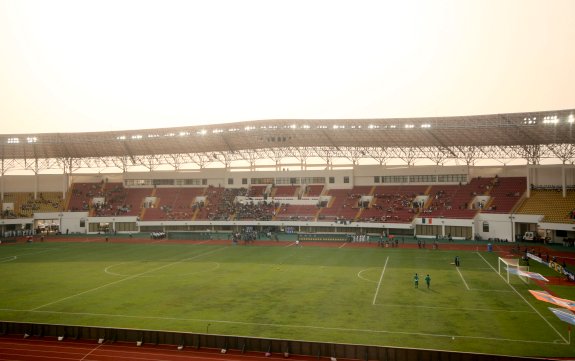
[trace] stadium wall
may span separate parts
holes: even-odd
[[[32,193],[36,190],[38,192],[61,192],[65,191],[67,187],[64,176],[60,174],[39,174],[38,176],[22,175],[5,175],[0,178],[0,183],[3,189],[2,193],[13,192],[28,192]]]
[[[98,183],[105,179],[111,182],[123,182],[128,179],[184,179],[197,178],[206,179],[206,185],[228,187],[236,187],[249,186],[251,178],[292,178],[326,177],[326,186],[341,189],[350,188],[356,185],[377,185],[373,177],[382,176],[438,175],[459,174],[466,174],[469,180],[476,177],[492,177],[496,175],[500,177],[529,177],[529,183],[537,186],[554,185],[561,185],[563,176],[567,185],[575,185],[575,166],[571,165],[560,166],[556,165],[481,166],[477,167],[459,166],[395,166],[363,165],[345,169],[324,167],[323,169],[285,170],[262,170],[258,171],[218,168],[210,168],[194,171],[189,170],[115,173],[75,173],[69,176],[63,174],[9,175],[0,176],[0,185],[2,193],[11,192],[43,192],[66,192],[69,185],[75,182],[91,182]],[[330,177],[335,178],[333,183],[328,182]],[[344,182],[344,177],[348,177],[349,182]]]

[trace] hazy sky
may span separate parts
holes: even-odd
[[[303,118],[374,118],[482,114],[575,108],[575,0],[334,1],[288,0],[121,1],[0,0],[0,133],[72,132],[165,127],[264,119]]]

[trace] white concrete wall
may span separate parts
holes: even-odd
[[[56,220],[60,225],[60,230],[64,235],[67,229],[69,233],[86,233],[87,226],[88,212],[46,212],[44,213],[34,213],[34,221],[41,220]],[[85,227],[81,227],[80,224],[82,219],[86,220]]]
[[[33,193],[36,186],[36,176],[32,175],[6,175],[3,177],[4,189],[4,193],[15,192],[26,192]],[[37,176],[38,178],[38,192],[63,192],[63,175],[53,174],[41,174]]]

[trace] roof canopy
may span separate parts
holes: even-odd
[[[4,164],[22,163],[26,169],[32,161],[37,164],[40,159],[43,168],[88,166],[89,161],[107,162],[120,168],[138,164],[151,168],[161,164],[170,164],[176,169],[182,163],[196,163],[201,167],[207,163],[217,161],[226,166],[237,160],[244,160],[252,164],[261,159],[279,160],[290,157],[304,161],[310,157],[322,157],[329,165],[331,157],[345,158],[355,165],[359,159],[372,158],[382,165],[390,158],[399,158],[412,165],[416,159],[427,158],[440,165],[447,159],[456,159],[470,165],[476,160],[502,157],[527,159],[529,164],[538,164],[542,158],[555,158],[564,163],[572,163],[575,159],[575,109],[556,111],[451,117],[384,119],[291,120],[265,120],[201,126],[84,133],[55,133],[0,135],[0,156]]]

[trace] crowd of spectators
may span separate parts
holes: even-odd
[[[72,190],[72,197],[77,199],[81,198],[81,202],[78,206],[78,202],[71,201],[70,211],[85,211],[92,212],[94,216],[120,216],[125,215],[132,210],[132,205],[126,203],[127,193],[126,189],[120,184],[116,184],[110,189],[106,189],[106,182],[102,181],[102,183],[82,184]],[[94,199],[100,199],[103,201],[94,201]]]
[[[28,217],[39,211],[44,212],[62,211],[62,198],[60,195],[52,194],[46,195],[43,193],[39,193],[36,199],[33,193],[15,193],[13,194],[7,194],[5,198],[11,199],[11,203],[14,203],[14,209],[6,209],[2,211],[1,218],[8,219]]]

